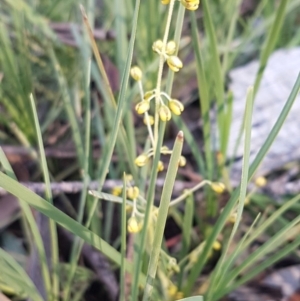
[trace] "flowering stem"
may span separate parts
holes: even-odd
[[[186,197],[202,187],[207,184],[211,185],[212,182],[207,180],[203,180],[203,181],[199,183],[192,188],[188,190],[187,190],[181,195],[177,198],[172,201],[171,200],[170,207],[175,205],[184,200]]]
[[[146,125],[148,130],[149,135],[151,142],[153,148],[154,146],[154,140],[153,133],[150,122],[149,117],[149,116],[148,112],[145,112]],[[138,81],[138,85],[141,97],[142,100],[144,97],[144,93],[142,83],[141,81]]]
[[[162,77],[163,67],[165,60],[165,50],[168,38],[169,32],[172,16],[175,0],[171,0],[169,4],[169,8],[166,26],[163,41],[163,45],[162,52],[160,55],[158,71],[157,82],[155,93],[155,112],[154,133],[154,152],[155,150],[157,145],[158,137],[159,114],[159,112],[158,114],[160,104],[161,86],[161,81]]]

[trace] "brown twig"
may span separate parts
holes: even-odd
[[[74,194],[80,192],[83,188],[83,183],[79,181],[72,182],[64,182],[54,183],[56,182],[51,183],[51,188],[53,195],[57,195],[63,193]],[[38,194],[44,194],[46,187],[45,183],[41,182],[21,182],[19,183],[28,188],[34,192]],[[174,188],[174,194],[179,194],[185,189],[191,188],[196,184],[190,182],[176,181]],[[106,180],[103,187],[103,191],[108,191],[117,186],[122,186],[122,180]],[[98,186],[98,181],[91,181],[89,185],[89,190],[97,190]],[[164,184],[164,179],[158,179],[156,184],[158,188],[162,188]],[[6,195],[8,193],[2,188],[0,188],[0,196]]]

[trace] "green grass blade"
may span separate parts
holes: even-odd
[[[191,242],[191,234],[193,230],[192,228],[193,226],[193,219],[195,208],[194,203],[195,201],[192,193],[187,197],[185,205],[184,216],[182,226],[183,226],[182,233],[182,246],[179,257],[181,261],[186,255],[187,257],[189,250]],[[184,273],[184,269],[181,269],[179,277],[179,282],[178,286],[180,291],[183,281]]]
[[[253,87],[250,87],[247,92],[246,102],[245,117],[245,140],[244,144],[242,173],[239,199],[237,211],[237,217],[233,228],[228,241],[220,259],[215,269],[210,285],[211,288],[207,297],[208,300],[210,300],[211,295],[216,288],[221,279],[228,276],[224,272],[224,266],[226,263],[227,255],[235,234],[237,230],[242,217],[247,189],[248,179],[248,171],[250,156],[250,149],[251,133],[252,123],[253,101]]]
[[[34,301],[42,301],[43,299],[27,274],[19,264],[15,260],[15,259],[1,248],[0,249],[0,253],[1,273],[3,277],[3,281],[21,295],[24,293]]]
[[[77,157],[79,161],[80,166],[82,167],[84,163],[84,152],[83,148],[82,135],[78,123],[76,115],[73,104],[71,100],[70,94],[68,88],[67,82],[63,74],[60,66],[56,56],[53,49],[49,45],[49,54],[53,65],[59,88],[62,94],[62,98],[64,105],[72,130],[73,139],[76,147]]]
[[[223,130],[224,114],[224,103],[225,99],[224,94],[224,85],[220,60],[218,50],[218,46],[216,34],[209,5],[210,1],[206,0],[203,0],[202,3],[204,14],[204,22],[206,33],[208,37],[210,45],[211,56],[210,60],[212,72],[214,75],[213,77],[215,85],[215,91],[217,102],[217,119],[219,132],[220,142],[220,150],[224,157],[226,155],[226,151],[225,146],[226,144],[224,140]]]
[[[63,227],[75,235],[81,237],[85,241],[99,250],[106,256],[114,262],[119,265],[121,261],[120,253],[103,240],[98,236],[79,223],[75,221],[41,197],[37,195],[30,190],[9,177],[2,172],[0,172],[0,179],[1,187],[18,198],[55,221]]]
[[[146,199],[147,199],[147,203],[145,211],[144,222],[143,228],[140,235],[138,239],[138,244],[136,253],[135,258],[135,265],[136,271],[133,276],[131,295],[132,299],[135,300],[138,298],[138,291],[140,272],[143,260],[145,245],[147,234],[147,230],[151,212],[154,201],[155,193],[155,189],[157,177],[158,172],[156,168],[152,168],[148,189]],[[158,136],[157,146],[153,161],[153,166],[157,166],[161,155],[160,152],[163,140],[163,134],[165,130],[165,123],[160,123],[159,135]]]
[[[267,219],[254,230],[253,230],[251,234],[245,241],[239,250],[239,252],[235,255],[238,256],[256,239],[265,232],[266,232],[269,227],[280,219],[280,218],[288,209],[292,210],[293,206],[298,203],[299,199],[300,199],[299,195],[298,195],[282,205],[279,209],[278,209]],[[228,261],[232,261],[232,258],[229,258]]]
[[[204,266],[209,253],[212,248],[212,245],[223,228],[228,217],[230,213],[237,201],[240,191],[240,186],[234,192],[231,197],[224,209],[217,222],[214,226],[213,230],[211,234],[208,238],[202,253],[201,252],[201,256],[188,277],[184,291],[185,295],[188,295],[199,274],[200,274]],[[248,178],[250,180],[272,144],[275,139],[285,120],[295,100],[299,90],[300,86],[300,74],[299,74],[288,99],[280,115],[272,129],[268,137],[254,160],[249,169],[249,173]]]
[[[269,57],[275,46],[278,39],[278,38],[284,19],[286,7],[289,0],[281,0],[279,6],[276,10],[276,15],[273,22],[272,27],[267,38],[262,51],[260,58],[260,63],[258,71],[254,85],[254,98],[259,88],[259,87],[263,74],[265,68]]]
[[[269,257],[258,265],[254,267],[243,276],[241,278],[234,282],[234,284],[228,287],[224,290],[219,292],[214,299],[215,301],[218,300],[225,295],[231,291],[239,287],[259,274],[264,271],[273,264],[277,262],[281,259],[290,254],[294,250],[298,248],[300,244],[300,237],[299,237],[294,240],[294,241],[289,244],[288,244],[282,249]]]
[[[289,223],[285,226],[254,252],[249,255],[243,262],[229,273],[227,275],[227,284],[231,280],[235,279],[238,275],[246,271],[250,267],[264,258],[268,254],[275,251],[277,248],[286,242],[291,238],[288,234],[292,236],[295,235],[290,230],[300,221],[300,217],[296,217],[293,221]]]
[[[169,206],[177,172],[178,168],[178,163],[181,155],[183,144],[183,132],[179,132],[177,136],[173,150],[171,156],[168,170],[166,176],[161,197],[157,220],[155,229],[154,238],[147,274],[146,284],[143,297],[143,301],[147,301],[150,300],[152,292],[157,269],[163,236],[164,231],[168,213]]]
[[[85,83],[83,88],[85,92],[85,140],[84,151],[85,155],[83,159],[83,185],[80,198],[79,204],[79,208],[77,216],[77,221],[82,224],[82,222],[86,205],[88,186],[90,180],[89,169],[90,156],[91,134],[91,112],[90,87],[90,73],[91,61],[89,58],[85,59],[85,54],[82,50],[82,59],[83,63],[86,63],[84,78]],[[66,284],[64,287],[64,293],[63,293],[65,300],[69,300],[69,294],[71,290],[71,284],[75,274],[77,266],[77,263],[83,244],[77,237],[74,240],[71,251],[70,266],[70,270],[68,274]]]
[[[47,294],[50,294],[51,290],[51,283],[49,271],[47,262],[46,255],[42,239],[34,217],[30,207],[26,202],[19,201],[20,206],[22,210],[22,214],[24,217],[24,227],[26,231],[27,227],[26,221],[28,224],[33,237],[33,241],[36,246],[39,258],[41,265],[41,271],[45,287]],[[5,177],[13,179],[17,183],[18,183],[15,175],[11,166],[4,153],[2,148],[0,148],[0,161],[5,171],[9,175]],[[31,248],[33,242],[29,241]],[[29,235],[26,236],[29,237]]]
[[[206,171],[205,176],[208,180],[212,180],[213,172],[213,153],[211,147],[211,143],[212,139],[211,134],[210,119],[209,115],[210,107],[210,103],[209,94],[206,76],[204,71],[204,67],[203,60],[201,52],[201,48],[197,26],[195,13],[191,14],[192,27],[192,31],[193,47],[195,52],[196,60],[196,67],[198,83],[199,91],[199,96],[201,109],[201,113],[203,124],[204,145],[206,164]]]
[[[51,245],[51,254],[52,276],[52,286],[51,295],[49,295],[50,291],[48,291],[48,297],[53,296],[56,301],[59,295],[59,281],[58,270],[59,256],[57,231],[55,222],[51,219],[49,222],[50,235]],[[30,96],[31,105],[33,113],[36,130],[37,139],[39,147],[41,162],[41,166],[45,183],[46,189],[46,197],[47,201],[53,204],[52,194],[50,184],[50,177],[46,157],[42,136],[37,113],[32,93]]]
[[[179,301],[203,301],[204,300],[202,296],[195,296],[186,298],[182,299],[177,300]]]

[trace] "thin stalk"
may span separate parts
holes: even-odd
[[[55,222],[51,219],[49,219],[50,236],[51,244],[50,242],[51,250],[51,254],[52,276],[52,286],[50,291],[47,291],[48,297],[51,300],[58,300],[59,294],[59,288],[58,265],[59,261],[58,250],[58,243],[57,230]],[[41,131],[39,126],[39,122],[34,100],[31,93],[30,99],[36,130],[37,139],[38,141],[41,160],[41,165],[44,179],[46,187],[45,194],[46,198],[49,203],[53,204],[52,191],[51,192],[50,181],[49,171],[48,169],[46,157]]]
[[[154,148],[158,147],[157,146],[158,135],[159,121],[159,115],[160,99],[161,89],[162,73],[165,60],[165,56],[161,54],[159,60],[159,64],[157,77],[157,81],[155,93],[155,114],[154,119],[155,117],[154,130],[154,139],[155,143]],[[163,39],[163,46],[162,53],[165,53],[165,49],[167,42],[169,34],[170,27],[173,11],[175,0],[171,0],[169,4],[168,16]]]
[[[81,193],[77,218],[78,223],[82,223],[83,218],[84,214],[84,210],[86,206],[87,192],[90,179],[89,172],[90,151],[91,139],[91,110],[90,89],[90,73],[91,61],[92,60],[88,59],[87,64],[85,75],[85,79],[86,81],[84,86],[85,94],[85,105],[86,109],[85,116],[85,127],[86,131],[85,136],[85,144],[84,149],[85,155],[83,159],[83,187]],[[80,244],[80,240],[77,236],[74,240],[72,247],[70,263],[71,267],[67,277],[66,285],[64,287],[64,300],[68,300],[71,289],[71,284],[75,274],[77,266],[77,262],[80,255],[81,249]]]

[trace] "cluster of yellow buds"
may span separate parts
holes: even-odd
[[[153,43],[152,47],[153,51],[159,54],[163,55],[166,60],[169,67],[172,71],[177,72],[183,67],[183,64],[181,60],[175,55],[174,55],[177,49],[177,45],[176,45],[175,41],[172,40],[167,42],[165,48],[162,40],[158,40]]]
[[[128,220],[127,224],[127,228],[129,233],[136,233],[140,232],[143,226],[143,222],[142,221],[138,221],[138,220],[135,215],[131,216]]]
[[[177,260],[175,258],[171,257],[168,262],[166,268],[168,272],[173,273],[173,272],[178,273],[180,272],[180,268],[177,263]]]
[[[177,299],[178,287],[172,283],[170,283],[168,287],[168,291],[167,289],[168,295],[170,300],[175,300]]]
[[[112,194],[112,195],[116,196],[120,196],[122,194],[122,190],[123,190],[122,186],[116,186],[114,187],[113,187],[111,192]]]
[[[180,0],[182,5],[187,9],[190,10],[194,11],[194,10],[198,9],[200,2],[200,0]]]
[[[147,164],[149,158],[148,155],[144,154],[142,154],[140,155],[136,158],[134,162],[137,166],[141,167],[145,165],[146,165],[146,162]]]
[[[142,101],[136,104],[135,109],[138,114],[143,114],[149,111],[150,107],[150,102],[155,96],[155,92],[153,89],[152,91],[148,91],[144,94],[143,99]],[[148,114],[149,119],[149,123],[152,124],[154,123],[154,119],[153,116],[149,116]],[[144,122],[146,123],[147,121],[145,118]]]
[[[135,198],[136,200],[139,195],[139,188],[136,186],[132,186],[128,187],[126,191],[127,195],[128,198],[134,200]]]
[[[186,9],[191,10],[195,10],[199,7],[200,1],[201,0],[180,0],[181,3]],[[169,4],[170,2],[170,0],[161,0],[161,3],[165,5]]]
[[[161,104],[159,107],[158,113],[161,120],[165,122],[171,120],[171,112],[176,115],[180,115],[184,109],[183,104],[179,100],[170,98],[166,93],[162,92],[160,94],[160,100]],[[143,96],[143,100],[136,104],[135,109],[137,113],[141,115],[145,114],[144,119],[145,124],[150,126],[154,124],[154,117],[150,115],[146,114],[150,108],[150,101],[156,96],[155,90],[151,90],[146,92]],[[176,51],[176,43],[173,41],[168,41],[165,54],[167,57],[167,62],[170,67],[173,71],[178,71],[182,67],[182,63],[178,57],[174,56],[168,56]],[[131,67],[130,73],[132,78],[140,83],[142,76],[142,70],[137,66]],[[153,45],[153,48],[156,52],[161,53],[163,46],[161,40],[157,40]],[[161,97],[163,95],[168,99],[168,106],[164,104],[164,103]]]

